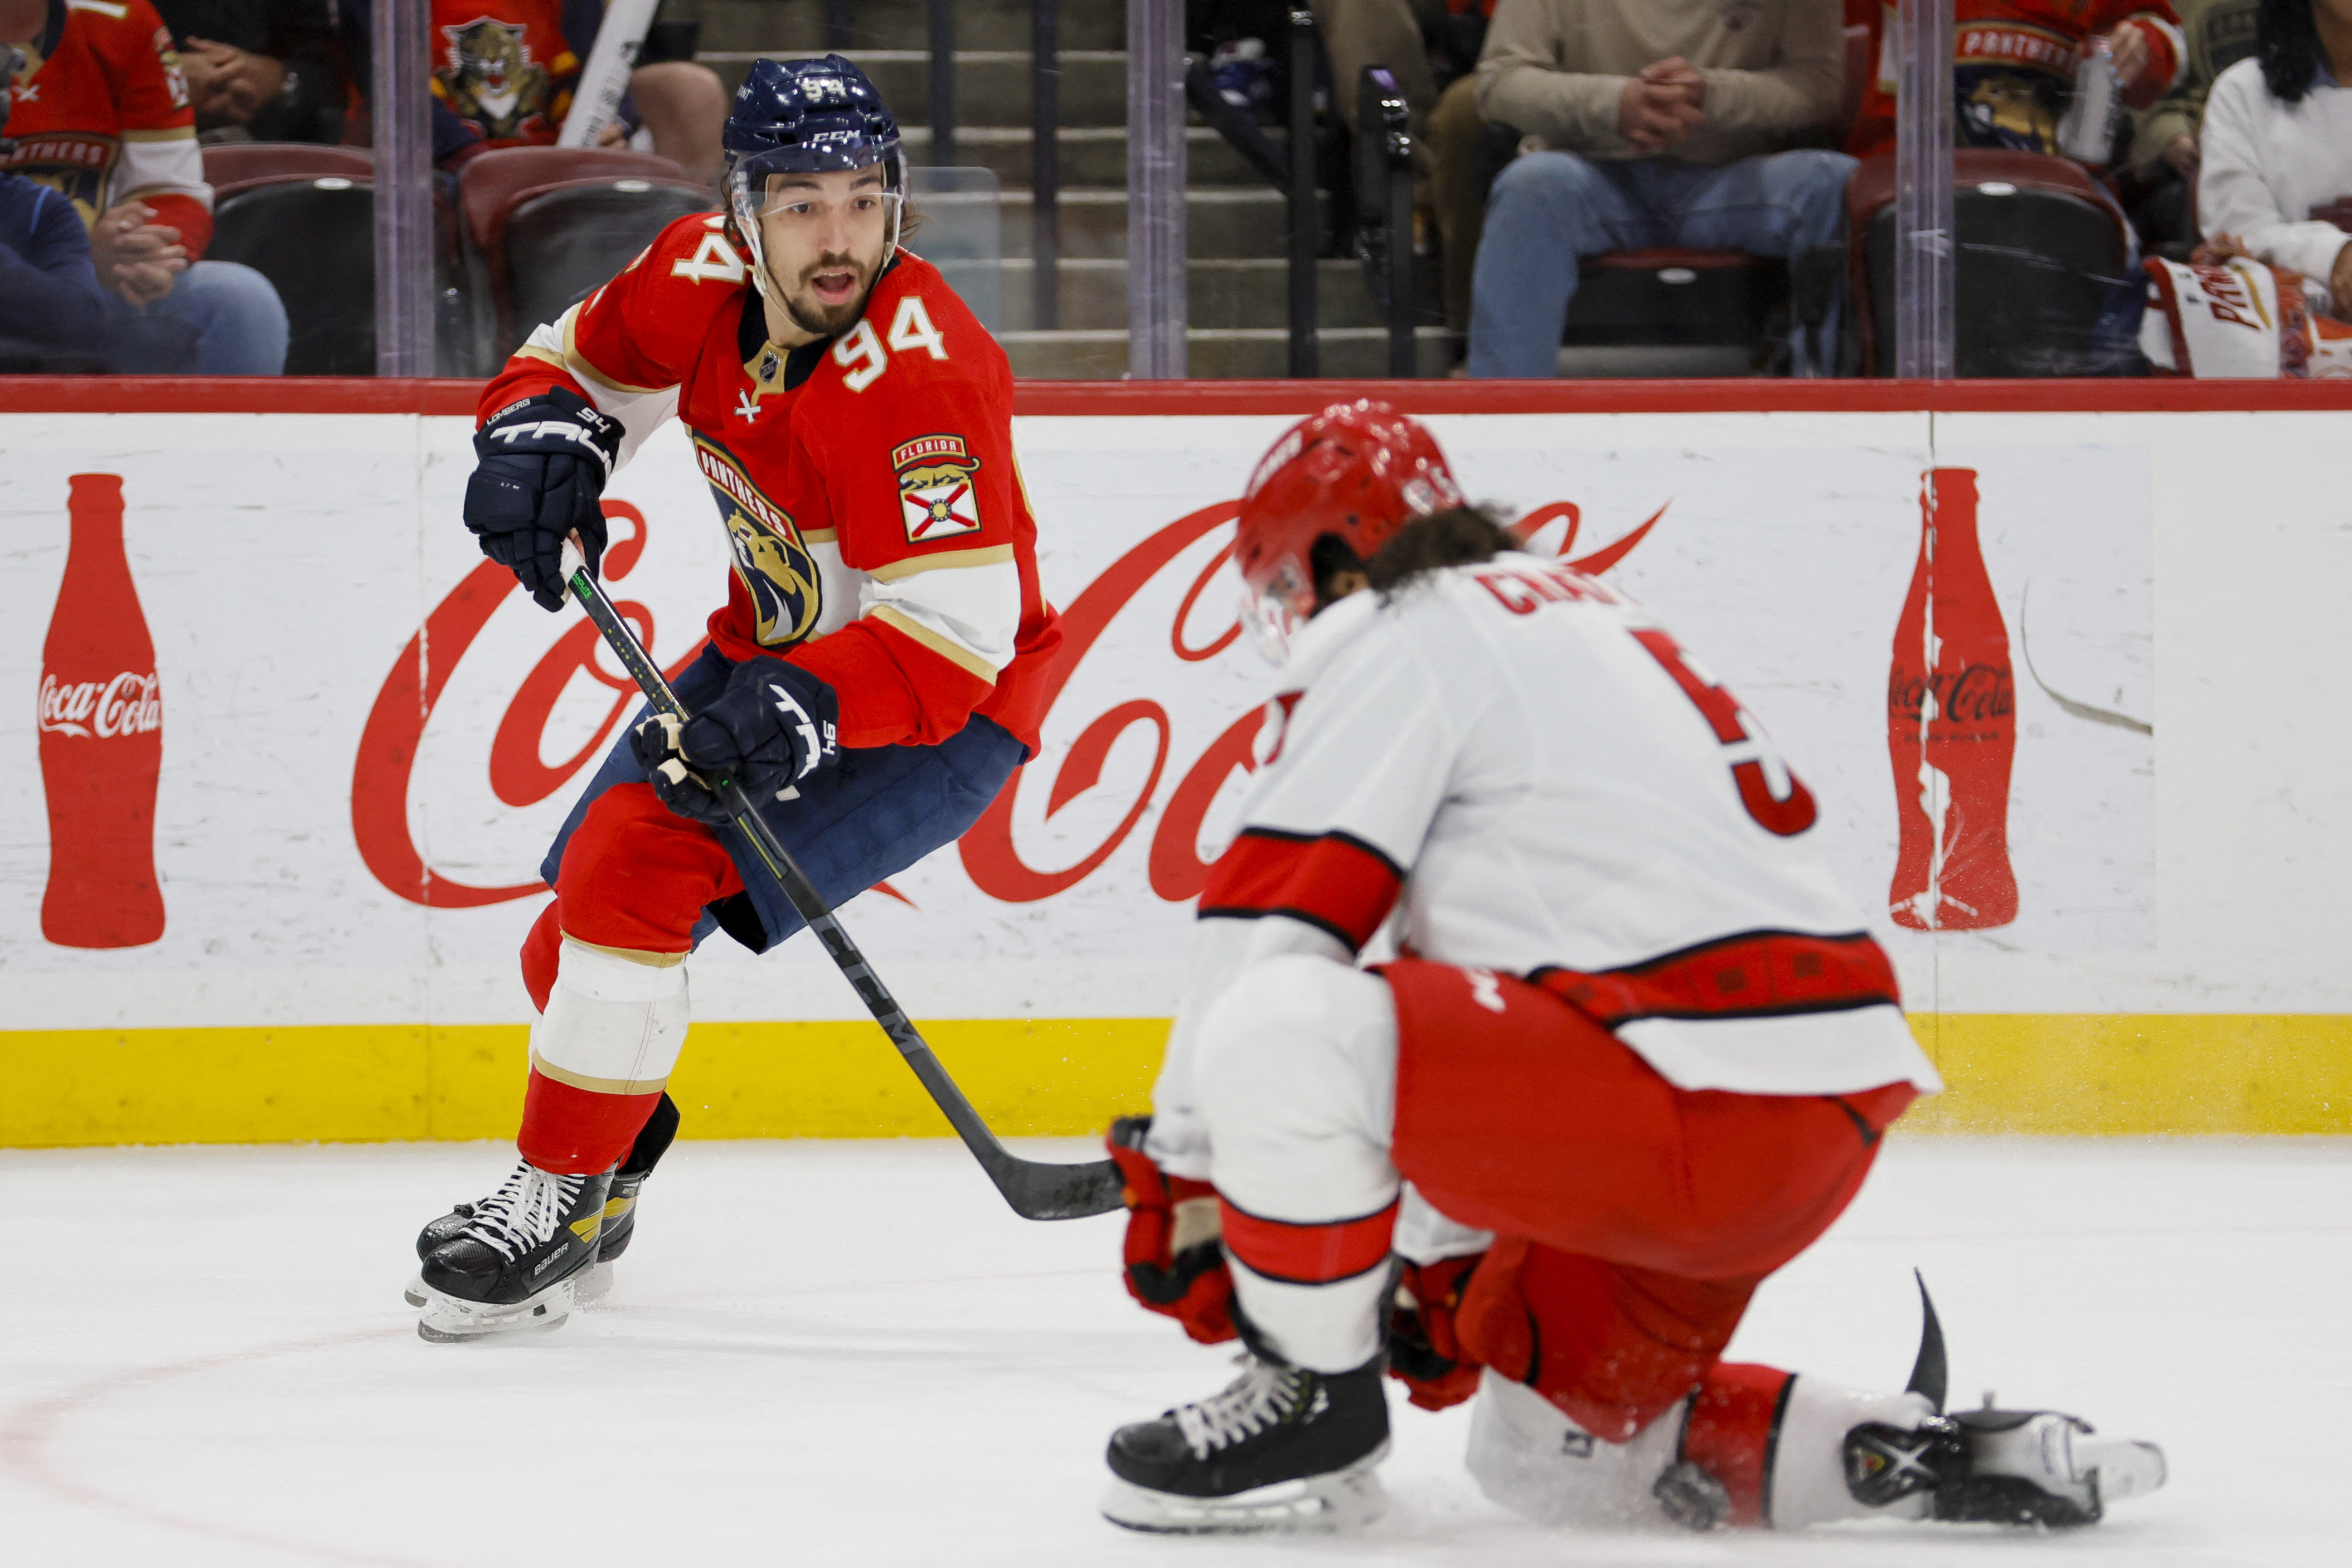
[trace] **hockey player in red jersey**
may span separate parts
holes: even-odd
[[[1491,1498],[1547,1521],[1799,1525],[1870,1516],[2079,1523],[2163,1479],[2161,1453],[2042,1410],[1943,1414],[1939,1333],[1906,1393],[1864,1394],[1720,1356],[1757,1286],[1816,1239],[1857,1192],[1887,1125],[1939,1081],[1906,1027],[1889,963],[1807,839],[1818,806],[1749,712],[1641,607],[1602,581],[1527,554],[1463,497],[1428,433],[1381,404],[1332,407],[1286,434],[1259,465],[1244,499],[1234,559],[1269,621],[1295,627],[1240,832],[1202,890],[1179,1013],[1150,1115],[1111,1129],[1131,1213],[1124,1261],[1130,1292],[1203,1341],[1244,1340],[1244,1373],[1223,1391],[1113,1435],[1106,1515],[1139,1530],[1199,1531],[1344,1525],[1375,1512],[1389,1431],[1383,1364],[1432,1408],[1476,1396],[1468,1465]],[[1357,954],[1386,925],[1403,957],[1366,970]]]
[[[965,831],[1036,744],[1044,676],[1062,633],[1037,585],[1034,526],[1015,468],[1004,354],[930,265],[898,246],[905,183],[896,121],[856,65],[834,57],[753,64],[726,129],[729,212],[678,219],[616,277],[531,337],[484,393],[464,520],[549,611],[563,607],[561,548],[576,538],[593,571],[605,544],[601,486],[658,423],[675,413],[688,428],[733,552],[726,603],[709,618],[709,646],[673,685],[693,718],[642,721],[594,774],[541,867],[555,894],[522,948],[523,978],[538,1008],[518,1165],[497,1194],[434,1222],[418,1239],[420,1333],[439,1339],[562,1320],[583,1271],[628,1243],[639,1186],[677,1124],[663,1091],[688,1021],[686,956],[715,929],[764,951],[802,924],[733,826],[707,780],[724,773],[744,788],[828,903],[844,902]]]

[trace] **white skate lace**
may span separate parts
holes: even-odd
[[[585,1178],[578,1176],[560,1176],[537,1169],[526,1162],[520,1164],[494,1195],[476,1206],[475,1217],[461,1234],[488,1245],[511,1262],[534,1247],[550,1241],[582,1190]]]
[[[1206,1458],[1213,1452],[1239,1442],[1279,1422],[1297,1407],[1301,1376],[1295,1369],[1279,1366],[1251,1356],[1244,1358],[1242,1375],[1218,1394],[1208,1399],[1177,1408],[1172,1414],[1181,1435],[1197,1458]]]

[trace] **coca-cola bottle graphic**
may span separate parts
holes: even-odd
[[[1895,639],[1888,689],[1888,737],[1900,827],[1898,855],[1888,898],[1895,923],[1916,929],[1979,929],[2002,925],[2016,918],[2019,896],[2008,852],[2006,814],[2015,738],[2013,680],[2008,638],[1979,542],[1977,474],[1969,468],[1937,468],[1923,478],[1922,545]]]
[[[46,641],[38,697],[38,751],[47,807],[51,861],[42,908],[42,932],[50,942],[73,947],[112,948],[152,943],[164,932],[165,913],[154,865],[153,827],[162,751],[162,714],[153,649],[130,573],[124,549],[121,480],[118,476],[86,474],[70,477],[71,540],[66,569]]]

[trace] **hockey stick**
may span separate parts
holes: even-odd
[[[715,780],[716,791],[760,860],[852,986],[1013,1211],[1024,1218],[1042,1220],[1086,1217],[1121,1207],[1121,1179],[1112,1160],[1070,1165],[1024,1159],[1007,1150],[985,1124],[781,841],[731,778]],[[576,545],[566,543],[562,560],[567,586],[654,707],[684,719],[689,716],[663,675],[588,571]]]

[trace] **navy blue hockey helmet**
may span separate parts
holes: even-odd
[[[854,170],[879,164],[891,207],[882,264],[887,265],[898,244],[906,180],[900,134],[896,118],[864,71],[840,54],[817,58],[756,60],[735,96],[721,140],[727,161],[726,184],[730,209],[763,278],[765,271],[758,218],[769,174]]]

